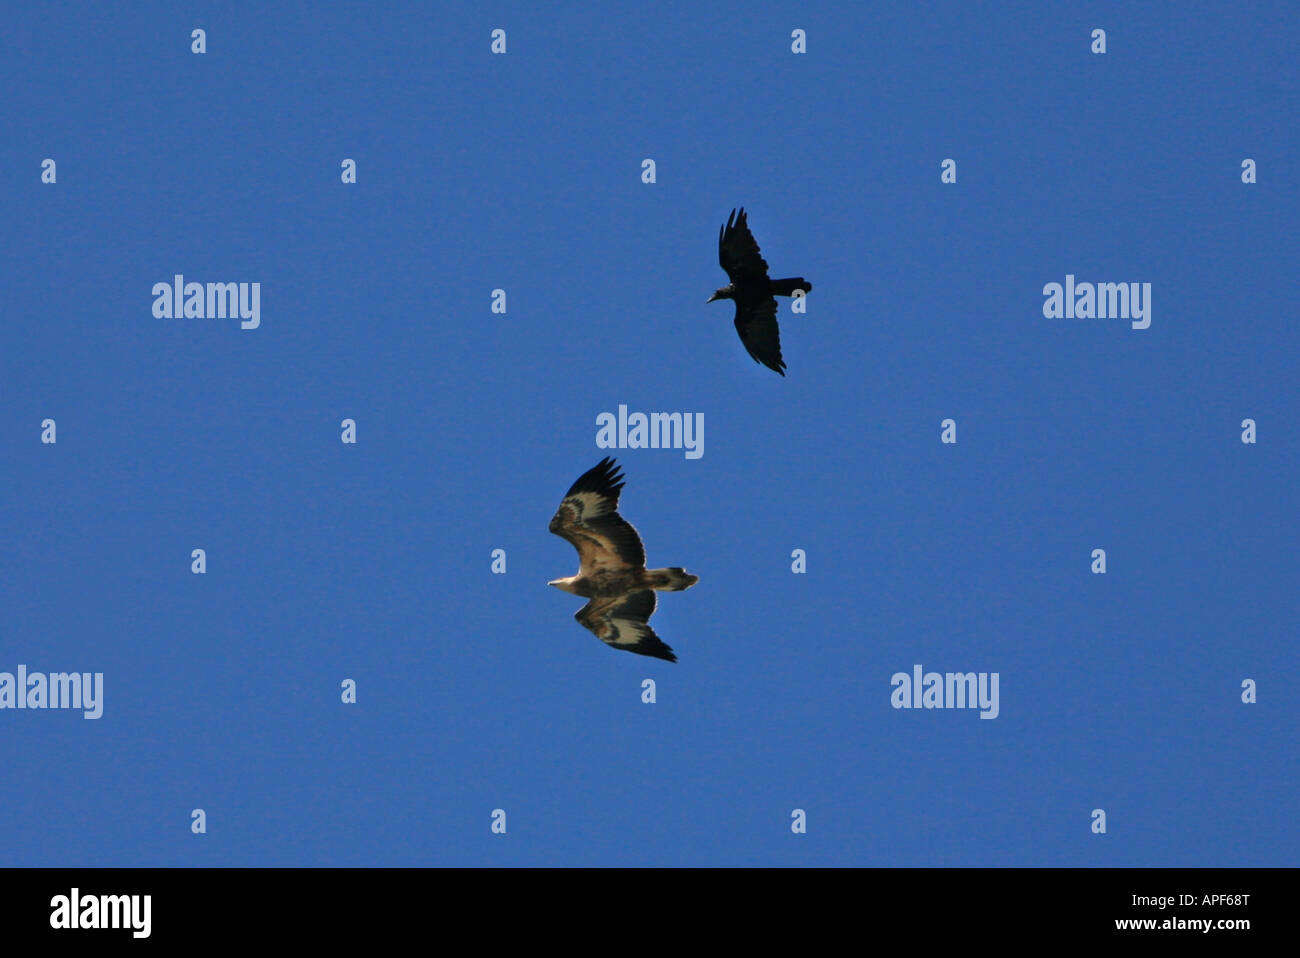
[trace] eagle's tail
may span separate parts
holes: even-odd
[[[688,573],[682,568],[677,567],[646,570],[644,576],[644,588],[662,591],[680,591],[696,584],[699,580],[698,576]]]
[[[774,295],[793,296],[795,290],[800,289],[807,293],[811,291],[812,287],[804,278],[800,277],[774,280],[770,281],[769,288]]]

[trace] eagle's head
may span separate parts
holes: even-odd
[[[730,284],[716,290],[706,303],[710,303],[722,299],[734,299],[735,290],[734,285]]]

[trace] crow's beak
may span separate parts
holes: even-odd
[[[718,299],[717,294],[713,294],[707,301],[706,299],[706,304],[714,301]]]

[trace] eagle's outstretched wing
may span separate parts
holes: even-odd
[[[738,291],[745,288],[765,291],[768,280],[768,266],[760,253],[760,249],[749,228],[745,211],[742,207],[738,212],[733,209],[727,224],[720,229],[719,244],[719,258],[720,264]]]
[[[657,606],[654,591],[646,590],[619,596],[593,599],[576,614],[575,619],[611,647],[675,662],[676,657],[671,648],[662,642],[647,622]]]
[[[580,557],[579,576],[587,576],[599,571],[645,568],[645,554],[642,542],[635,529],[617,513],[618,500],[623,485],[622,474],[611,458],[607,457],[584,474],[572,485],[549,524],[549,530],[574,545]]]

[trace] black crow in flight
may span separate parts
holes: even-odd
[[[676,662],[672,649],[662,642],[647,622],[656,607],[655,591],[681,591],[695,584],[699,578],[679,567],[646,570],[644,548],[638,533],[616,510],[624,482],[615,461],[607,457],[575,481],[550,522],[549,530],[573,544],[580,556],[578,575],[551,581],[547,584],[590,600],[575,616],[579,623],[614,648]]]
[[[719,261],[732,283],[717,290],[707,302],[723,299],[732,299],[737,303],[734,322],[743,344],[753,359],[784,376],[785,364],[781,356],[775,295],[792,296],[796,290],[811,291],[811,284],[801,277],[775,280],[769,280],[767,265],[747,224],[745,211],[742,207],[738,213],[734,210],[719,235]]]

